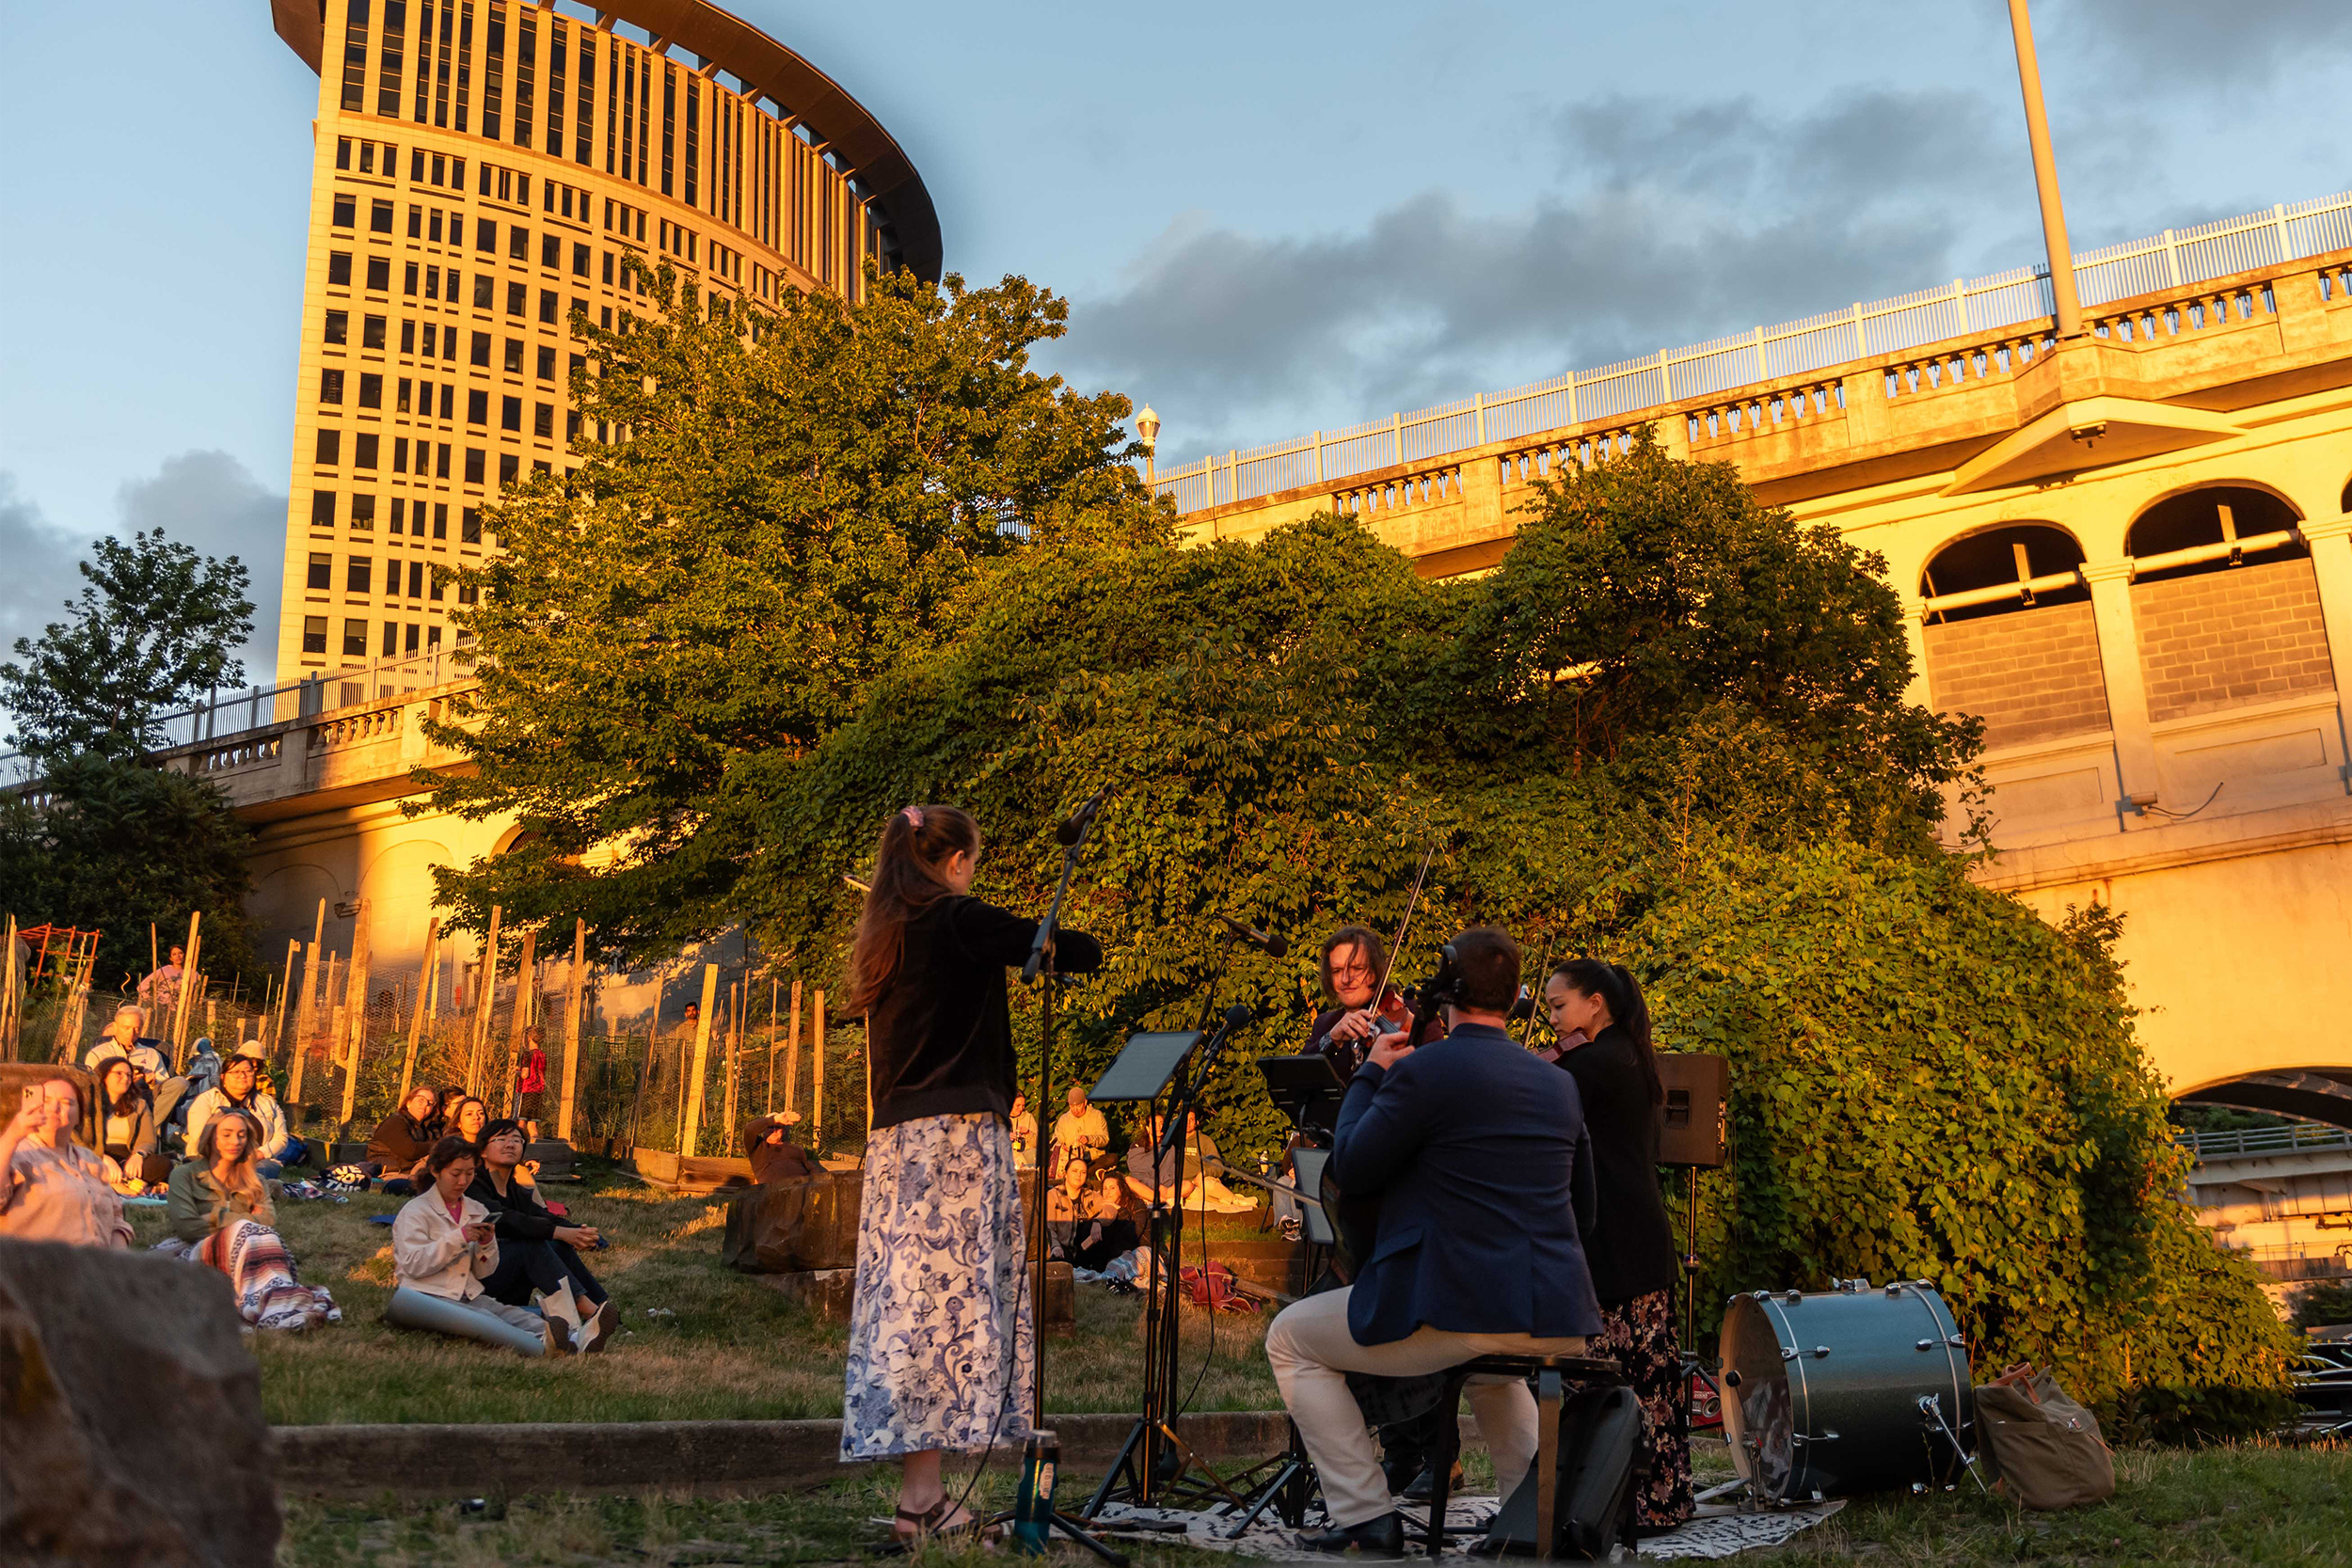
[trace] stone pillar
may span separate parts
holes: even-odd
[[[2118,767],[2122,806],[2135,813],[2158,800],[2157,768],[2131,593],[2132,565],[2128,560],[2086,563],[2080,569],[2091,594],[2102,670]]]
[[[2347,757],[2352,757],[2352,716],[2344,705],[2352,700],[2352,514],[2299,525],[2309,549],[2327,637],[2337,700],[2340,730]],[[2346,768],[2347,788],[2352,788],[2352,768]]]
[[[1932,710],[1934,706],[1929,673],[1924,617],[1926,612],[1923,599],[1906,594],[1899,597],[1906,641],[1912,662],[1912,674],[1904,694],[1905,701],[1914,705]]]

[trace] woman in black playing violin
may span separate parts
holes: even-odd
[[[1623,966],[1581,958],[1555,966],[1544,984],[1543,1002],[1562,1049],[1557,1063],[1576,1080],[1593,1148],[1599,1222],[1582,1241],[1600,1308],[1603,1331],[1589,1341],[1588,1354],[1617,1360],[1645,1408],[1652,1448],[1649,1479],[1639,1501],[1639,1525],[1652,1532],[1678,1526],[1692,1515],[1690,1453],[1678,1421],[1682,1362],[1673,1313],[1677,1254],[1658,1180],[1660,1112],[1664,1097],[1651,1038],[1648,1010],[1637,980]]]

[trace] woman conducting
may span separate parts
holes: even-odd
[[[1034,1305],[1025,1296],[1023,1214],[1009,1120],[1016,1083],[1005,971],[1025,962],[1038,925],[967,895],[982,847],[975,821],[957,807],[907,806],[884,826],[850,958],[849,1011],[866,1015],[873,1120],[866,1159],[840,1454],[844,1462],[899,1456],[903,1472],[894,1533],[902,1540],[972,1528],[970,1514],[944,1495],[941,1454],[1020,1442],[1029,1433]],[[1093,971],[1103,961],[1099,942],[1082,932],[1059,931],[1056,964],[1062,973]]]
[[[1583,1239],[1604,1327],[1589,1343],[1587,1354],[1617,1360],[1645,1409],[1651,1446],[1649,1479],[1638,1502],[1639,1528],[1655,1533],[1680,1525],[1693,1514],[1689,1448],[1678,1422],[1682,1360],[1675,1328],[1674,1291],[1678,1260],[1658,1179],[1659,1117],[1664,1097],[1653,1049],[1648,1011],[1637,981],[1625,967],[1580,958],[1556,966],[1545,981],[1544,999],[1550,1024],[1565,1050],[1558,1062],[1576,1081],[1593,1147],[1599,1219],[1594,1234]]]

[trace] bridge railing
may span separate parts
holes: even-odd
[[[1685,399],[1816,372],[1881,355],[1896,355],[1945,340],[2046,320],[2054,309],[2046,264],[1966,279],[1594,369],[1302,437],[1211,455],[1157,474],[1153,485],[1185,514],[1596,420],[1619,418]],[[2352,247],[2352,191],[2076,253],[2076,290],[2086,309],[2161,289],[2188,285]]]
[[[2317,1124],[2304,1123],[2281,1127],[2260,1127],[2216,1132],[2185,1132],[2176,1135],[2176,1144],[2192,1151],[2198,1159],[2259,1156],[2334,1148],[2352,1148],[2352,1131]]]

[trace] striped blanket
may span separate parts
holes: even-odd
[[[341,1316],[327,1291],[299,1284],[291,1257],[280,1236],[273,1229],[249,1219],[230,1220],[198,1246],[196,1259],[227,1275],[236,1294],[243,1321],[258,1328],[300,1330],[321,1322],[341,1322]]]

